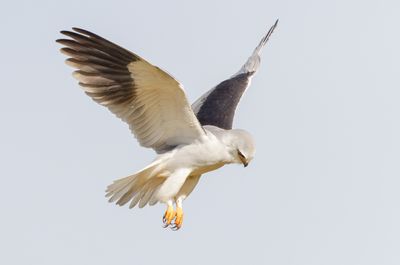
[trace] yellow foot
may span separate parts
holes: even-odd
[[[183,219],[183,209],[181,207],[177,207],[176,210],[176,215],[174,223],[171,228],[173,230],[178,230],[182,227]]]
[[[168,227],[171,223],[174,218],[175,218],[176,214],[174,210],[172,205],[168,205],[167,209],[163,217],[164,228]]]

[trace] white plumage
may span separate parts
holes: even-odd
[[[66,63],[77,69],[73,74],[85,92],[94,100],[104,106],[128,124],[132,132],[142,146],[154,149],[158,154],[152,163],[133,175],[117,180],[106,189],[110,201],[120,205],[129,204],[130,209],[137,205],[141,208],[148,204],[152,205],[158,202],[166,203],[168,207],[164,217],[164,225],[177,229],[181,228],[183,217],[182,202],[191,193],[198,182],[201,175],[230,163],[241,163],[246,166],[254,157],[255,148],[251,135],[243,130],[232,129],[232,123],[235,110],[241,96],[248,86],[251,78],[257,69],[260,61],[259,54],[275,27],[276,22],[257,47],[252,55],[238,73],[209,91],[193,105],[194,112],[187,99],[181,84],[164,71],[135,54],[97,35],[85,30],[76,28],[72,31],[61,31],[71,39],[61,39],[56,41],[66,46],[60,50],[70,57]],[[172,208],[175,202],[176,211]]]

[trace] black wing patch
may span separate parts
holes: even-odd
[[[232,129],[233,118],[235,113],[236,108],[242,95],[248,86],[252,76],[253,76],[259,67],[260,63],[260,56],[262,48],[264,47],[277,25],[278,21],[270,28],[268,32],[262,39],[246,62],[239,71],[239,72],[230,78],[224,81],[199,98],[192,106],[193,109],[201,125],[213,125],[225,129]]]
[[[215,87],[209,95],[205,98],[197,112],[196,115],[202,126],[207,125],[213,125],[225,129],[232,129],[233,120],[236,108],[242,95],[247,87],[251,77],[255,72],[247,72],[235,76],[222,82]]]

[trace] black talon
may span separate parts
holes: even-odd
[[[172,229],[170,230],[176,231],[180,229],[180,227],[179,227],[175,224],[173,224],[170,228]]]
[[[165,214],[162,220],[163,222],[163,228],[165,228],[169,226],[171,224],[167,224],[167,219],[165,218]]]
[[[171,228],[173,231],[176,231],[180,229],[179,227],[175,226]]]

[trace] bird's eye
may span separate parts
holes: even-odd
[[[238,156],[242,159],[246,158],[245,157],[239,150],[237,150],[238,154]]]

